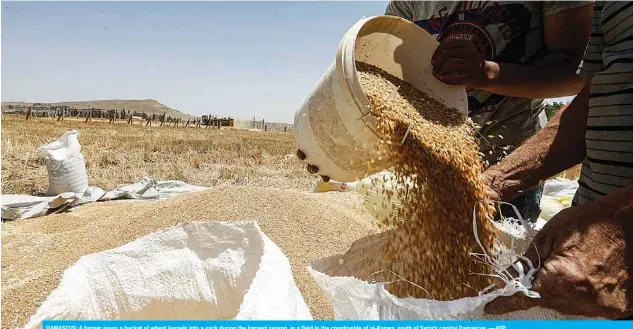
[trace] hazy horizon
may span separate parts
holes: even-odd
[[[51,103],[60,102],[120,99],[131,100],[153,99],[176,110],[193,115],[212,114],[245,119],[255,116],[271,122],[292,123],[296,109],[334,59],[338,45],[345,32],[362,17],[383,14],[387,2],[358,2],[2,2],[2,101]]]
[[[140,100],[151,99],[179,111],[193,115],[213,114],[244,119],[256,117],[272,122],[292,123],[295,111],[334,59],[342,35],[362,16],[382,15],[388,1],[316,2],[14,2],[2,2],[2,101],[47,103],[104,100]]]

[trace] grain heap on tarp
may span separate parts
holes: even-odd
[[[82,256],[119,247],[153,232],[176,225],[205,220],[215,221],[256,220],[264,233],[279,246],[290,261],[295,282],[315,319],[333,319],[332,307],[323,293],[307,271],[308,264],[313,260],[344,252],[353,241],[378,231],[372,223],[372,217],[364,211],[362,197],[355,193],[339,194],[320,194],[278,189],[228,186],[195,193],[190,193],[159,202],[119,202],[93,203],[79,208],[72,212],[12,222],[2,223],[2,304],[11,306],[2,308],[2,329],[22,328],[41,304],[57,286],[64,270],[76,262]]]
[[[482,252],[473,234],[473,207],[484,198],[485,192],[481,174],[483,169],[472,127],[462,114],[425,95],[411,85],[374,66],[360,62],[356,62],[361,84],[371,104],[371,113],[377,117],[380,140],[378,161],[387,156],[395,165],[396,180],[403,186],[407,186],[407,181],[412,182],[413,187],[397,190],[403,206],[397,213],[383,220],[383,224],[393,229],[384,248],[385,263],[390,271],[411,282],[401,281],[391,285],[389,290],[398,296],[450,300],[473,296],[491,284],[491,278],[474,273],[489,273],[491,269],[468,254]],[[477,207],[478,235],[487,253],[493,249],[494,231],[489,219],[493,210],[491,206],[482,202]]]

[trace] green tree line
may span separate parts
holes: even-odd
[[[555,102],[550,104],[545,104],[545,109],[546,115],[549,121],[550,119],[557,113],[559,109],[568,104],[568,103],[559,102]]]

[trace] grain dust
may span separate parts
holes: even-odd
[[[382,224],[393,229],[384,247],[384,256],[388,269],[425,289],[406,282],[400,282],[391,286],[390,291],[400,297],[430,298],[438,300],[450,300],[477,295],[478,291],[491,284],[490,278],[473,273],[489,273],[489,268],[468,254],[481,252],[473,234],[473,207],[484,198],[485,192],[481,174],[483,169],[478,150],[478,144],[469,121],[460,113],[428,97],[409,84],[376,67],[357,61],[360,80],[371,105],[370,112],[378,118],[379,157],[388,157],[395,165],[394,170],[397,182],[404,187],[407,181],[413,182],[413,187],[397,190],[397,195],[387,195],[402,199],[403,206],[398,212],[384,220]],[[489,205],[481,203],[477,208],[479,236],[488,253],[493,249],[494,231],[489,219],[493,210]]]

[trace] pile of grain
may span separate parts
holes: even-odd
[[[397,197],[402,198],[403,208],[383,223],[394,230],[385,246],[386,263],[391,271],[424,288],[427,292],[404,281],[395,285],[390,290],[399,297],[421,297],[439,300],[450,300],[472,296],[491,283],[488,277],[475,275],[471,273],[490,273],[490,268],[476,261],[468,252],[482,252],[474,237],[472,220],[473,208],[478,201],[484,198],[484,186],[481,175],[483,168],[478,151],[478,145],[470,125],[460,113],[428,97],[409,84],[371,65],[357,62],[361,84],[371,104],[371,113],[378,118],[378,132],[381,138],[379,157],[389,157],[395,164],[394,171],[399,182],[404,186],[406,180],[410,179],[415,187],[401,190]],[[493,227],[488,219],[494,209],[483,203],[477,208],[479,236],[485,248],[490,251],[493,245],[494,235]]]
[[[192,221],[215,220],[221,221],[238,220],[257,220],[264,233],[279,246],[290,261],[295,281],[309,307],[315,319],[333,319],[333,312],[329,302],[307,271],[307,266],[311,261],[345,251],[355,240],[376,232],[372,217],[364,211],[362,196],[352,193],[320,194],[274,189],[239,187],[224,187],[202,192],[189,194],[158,202],[110,202],[89,204],[69,213],[60,214],[2,224],[2,305],[2,329],[12,329],[22,327],[39,306],[57,286],[64,270],[77,261],[81,256],[118,247],[157,230]]]

